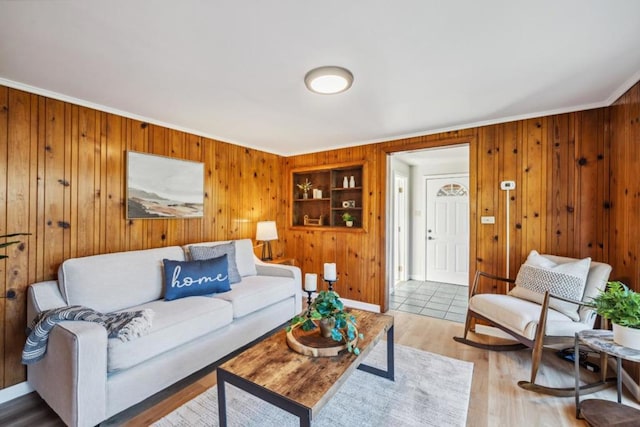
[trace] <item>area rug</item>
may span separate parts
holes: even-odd
[[[396,344],[395,349],[395,382],[362,371],[356,370],[312,421],[313,427],[360,426],[466,426],[473,367],[472,363],[458,360]],[[229,426],[263,426],[292,427],[299,426],[299,418],[227,384],[227,416]],[[158,427],[189,426],[218,426],[217,397],[217,388],[213,387],[152,425]],[[366,364],[386,369],[386,342],[380,342],[365,359]],[[309,379],[309,387],[313,387],[313,380]]]

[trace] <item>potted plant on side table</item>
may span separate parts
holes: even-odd
[[[635,349],[640,350],[640,293],[636,293],[621,282],[617,281],[612,281],[607,283],[606,289],[593,299],[591,305],[600,316],[611,321],[613,326],[613,341],[623,346]]]

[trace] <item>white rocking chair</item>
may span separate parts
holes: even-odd
[[[558,396],[574,396],[575,388],[556,388],[543,386],[535,383],[536,378],[541,359],[543,346],[566,342],[573,344],[575,333],[587,329],[592,329],[596,318],[596,312],[584,304],[597,295],[600,289],[604,289],[612,268],[607,263],[591,262],[581,302],[552,295],[549,291],[545,292],[541,304],[511,295],[495,294],[477,294],[477,287],[482,277],[507,283],[509,287],[516,282],[512,279],[503,278],[479,271],[476,273],[470,296],[463,337],[454,337],[455,341],[479,348],[498,351],[515,350],[526,348],[532,348],[532,364],[530,381],[520,381],[517,385],[528,390]],[[519,343],[507,345],[493,345],[480,343],[467,338],[473,319],[480,319],[514,337]],[[552,298],[578,305],[579,320],[575,320],[549,306]],[[601,381],[580,387],[581,393],[590,393],[606,388],[611,384],[606,380],[606,363],[601,363]],[[579,261],[575,259],[550,255],[539,255],[557,264]],[[607,356],[602,356],[600,360],[605,361]]]

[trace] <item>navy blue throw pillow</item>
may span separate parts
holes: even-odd
[[[231,291],[228,274],[228,263],[227,254],[219,257],[206,260],[188,261],[177,261],[164,259],[165,293],[164,299],[168,301],[190,296],[194,296]]]

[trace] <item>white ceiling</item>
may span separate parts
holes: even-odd
[[[167,0],[72,0],[62,1],[0,0],[0,84],[11,86],[210,137],[284,155],[304,153],[490,123],[608,105],[640,78],[640,0],[540,0],[534,1],[478,0],[327,0],[319,2],[300,0],[245,1]],[[317,95],[306,90],[303,80],[306,71],[321,65],[338,65],[350,69],[356,78],[350,91],[336,95]]]

